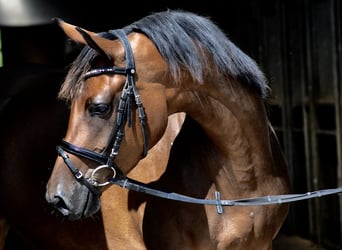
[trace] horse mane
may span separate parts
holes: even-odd
[[[176,83],[180,79],[182,72],[187,72],[195,80],[200,83],[204,82],[205,76],[219,75],[227,79],[231,77],[256,89],[262,98],[267,98],[269,89],[265,77],[253,59],[248,56],[232,43],[219,27],[209,18],[200,16],[193,13],[180,10],[168,10],[163,12],[153,13],[123,28],[126,33],[139,32],[147,36],[155,45],[166,62],[168,63],[170,72]],[[72,98],[76,90],[71,89],[71,85],[80,84],[82,74],[90,68],[90,62],[96,55],[95,51],[86,46],[72,65],[60,92],[59,96],[67,99]],[[110,39],[115,39],[108,33],[101,33],[101,35]]]

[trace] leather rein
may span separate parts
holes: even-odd
[[[135,83],[135,69],[133,53],[129,42],[125,33],[122,29],[108,31],[117,37],[124,46],[126,53],[126,68],[114,67],[103,67],[92,69],[85,74],[85,78],[93,77],[103,74],[115,74],[126,75],[126,81],[121,96],[118,107],[116,122],[108,143],[102,152],[98,153],[75,145],[63,140],[60,145],[56,147],[58,155],[62,158],[76,179],[85,186],[96,196],[100,196],[101,192],[97,187],[115,184],[127,189],[171,200],[181,201],[187,203],[207,205],[215,205],[219,214],[223,213],[222,206],[247,206],[264,205],[279,204],[319,197],[333,194],[342,193],[342,187],[333,189],[328,189],[300,194],[291,194],[268,196],[231,200],[221,200],[219,191],[214,192],[215,199],[204,199],[196,198],[172,192],[161,191],[150,187],[143,183],[131,179],[124,175],[120,169],[114,162],[115,158],[118,154],[120,144],[124,135],[124,131],[126,124],[130,127],[132,119],[132,104],[134,98],[137,108],[144,141],[143,150],[143,158],[147,153],[147,128],[146,117],[142,103],[137,89]],[[86,178],[82,172],[74,166],[66,152],[102,164],[94,169],[90,178]],[[100,183],[94,179],[94,174],[104,168],[112,170],[113,174],[106,182]]]

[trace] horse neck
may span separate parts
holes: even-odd
[[[269,138],[269,130],[267,118],[263,102],[250,88],[241,86],[237,89],[233,88],[229,89],[229,93],[219,90],[213,90],[204,85],[196,90],[191,92],[190,102],[185,105],[187,108],[186,114],[193,120],[189,125],[184,124],[185,130],[188,130],[188,136],[183,132],[183,144],[184,150],[192,149],[190,154],[197,156],[195,158],[187,159],[181,171],[185,171],[186,166],[191,168],[191,175],[195,176],[195,171],[203,173],[219,185],[223,182],[228,182],[232,185],[238,185],[243,189],[248,189],[253,188],[250,183],[255,183],[258,176],[262,176],[271,172],[272,168],[272,159]],[[194,129],[195,123],[198,128]]]

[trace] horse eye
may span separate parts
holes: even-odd
[[[102,103],[91,103],[88,108],[88,111],[91,116],[98,116],[102,118],[104,118],[108,115],[109,115],[112,109],[111,105],[106,104]]]

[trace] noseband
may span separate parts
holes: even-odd
[[[120,29],[110,31],[109,32],[117,37],[123,45],[126,53],[125,57],[126,61],[126,67],[124,68],[114,66],[112,67],[101,67],[90,70],[85,75],[85,79],[104,74],[118,74],[126,76],[126,81],[122,91],[121,97],[118,105],[116,121],[113,130],[106,146],[101,153],[77,146],[64,140],[56,148],[58,153],[62,158],[76,179],[81,183],[87,186],[96,196],[100,196],[101,192],[96,187],[104,186],[111,183],[107,182],[99,183],[95,178],[95,173],[103,169],[110,169],[114,175],[110,179],[118,178],[118,179],[126,177],[114,162],[115,158],[118,154],[120,145],[123,137],[126,124],[131,128],[132,120],[132,109],[133,99],[135,100],[141,125],[144,144],[143,147],[143,157],[145,157],[147,153],[147,134],[146,117],[139,93],[136,87],[135,80],[135,69],[133,53],[130,44],[124,31]],[[65,151],[71,154],[102,164],[94,169],[90,177],[91,178],[86,178],[82,172],[74,166]]]

